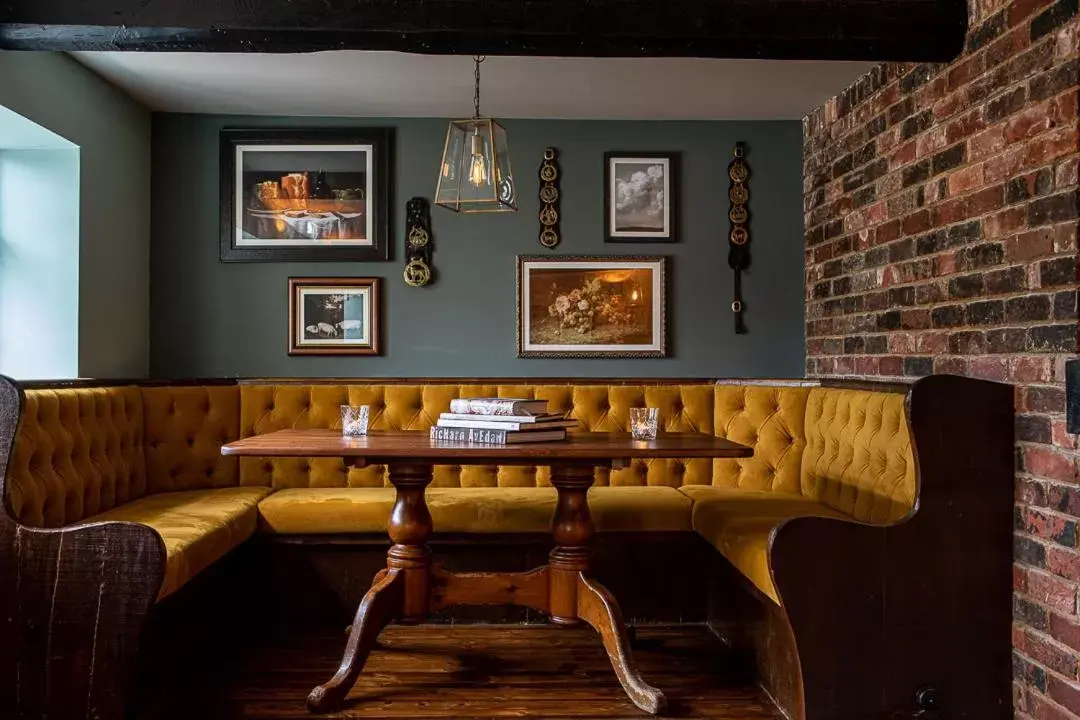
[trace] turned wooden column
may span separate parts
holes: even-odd
[[[396,500],[389,519],[388,532],[394,544],[387,553],[387,566],[389,570],[399,570],[404,577],[404,597],[399,623],[416,623],[425,620],[429,610],[429,589],[431,573],[431,552],[425,543],[433,530],[433,522],[425,500],[425,490],[432,480],[433,467],[429,465],[411,464],[392,464],[388,467],[390,483],[396,488]]]
[[[553,623],[565,625],[577,624],[581,622],[578,615],[578,575],[588,571],[591,554],[590,543],[595,530],[587,502],[587,493],[594,481],[594,470],[592,465],[553,465],[551,483],[559,493],[551,531],[556,545],[549,555],[549,597],[550,619]]]

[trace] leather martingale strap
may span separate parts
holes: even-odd
[[[742,294],[742,272],[750,266],[749,243],[750,239],[748,203],[749,199],[748,182],[750,171],[745,159],[746,148],[744,142],[737,142],[733,152],[733,158],[728,167],[728,175],[730,180],[729,193],[730,207],[728,217],[730,222],[729,237],[730,248],[728,258],[728,262],[734,273],[734,295],[731,307],[734,317],[736,335],[747,333],[743,318],[744,308]]]
[[[406,205],[407,226],[406,245],[406,266],[403,273],[405,282],[412,287],[422,287],[430,283],[434,277],[431,265],[432,255],[432,242],[430,216],[428,202],[423,197],[413,197]]]
[[[559,226],[560,192],[559,186],[560,172],[557,160],[558,155],[557,148],[549,147],[544,150],[543,160],[538,170],[539,178],[539,195],[541,208],[539,213],[540,229],[538,238],[541,245],[550,249],[559,244],[561,238]]]

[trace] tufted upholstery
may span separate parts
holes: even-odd
[[[235,386],[208,386],[204,387],[148,387],[141,390],[145,422],[145,446],[149,493],[229,487],[238,485],[237,458],[222,456],[220,449],[222,445],[237,439],[239,424],[239,388]]]
[[[16,518],[27,525],[56,527],[88,520],[129,520],[153,526],[163,537],[169,554],[164,597],[248,537],[256,528],[280,534],[383,532],[394,496],[381,466],[347,470],[340,459],[225,458],[219,446],[234,439],[285,428],[338,427],[340,404],[370,404],[372,429],[427,430],[455,397],[496,395],[547,399],[552,411],[568,413],[587,431],[626,431],[631,407],[658,406],[663,431],[711,433],[755,447],[752,459],[636,461],[623,470],[598,471],[589,504],[599,530],[697,530],[768,596],[779,602],[768,562],[769,537],[778,525],[793,517],[816,516],[883,524],[899,522],[913,510],[917,492],[914,462],[902,395],[806,386],[699,384],[643,385],[549,384],[502,385],[466,384],[265,385],[90,388],[29,391],[8,474],[7,501]],[[538,532],[547,530],[556,501],[547,467],[438,467],[428,497],[437,532]]]
[[[716,435],[755,448],[754,457],[740,459],[717,459],[713,461],[713,484],[721,487],[794,493],[799,491],[801,466],[805,445],[805,410],[810,387],[721,385],[716,387],[715,414]]]
[[[38,527],[58,527],[78,522],[88,517],[139,498],[148,492],[143,446],[143,420],[141,399],[137,387],[40,390],[28,392],[8,472],[8,501],[15,518],[27,525]]]
[[[714,385],[710,384],[650,386],[588,385],[249,385],[241,386],[240,438],[287,428],[340,428],[339,409],[341,404],[368,404],[372,409],[369,425],[374,430],[428,430],[455,397],[499,396],[547,399],[552,412],[567,412],[581,423],[582,429],[595,432],[628,430],[630,407],[660,407],[662,428],[674,432],[713,432]],[[341,459],[240,458],[240,484],[275,488],[324,487],[388,487],[384,467],[346,468]],[[711,460],[638,461],[619,471],[597,471],[596,485],[658,485],[709,484],[713,477]],[[551,485],[548,468],[526,467],[438,466],[431,487],[534,487]]]
[[[279,534],[383,533],[386,529],[395,494],[392,488],[300,488],[277,491],[259,505],[260,530]],[[436,533],[541,533],[549,531],[556,504],[556,492],[551,487],[527,487],[523,488],[434,488],[427,491],[426,498]],[[690,531],[691,500],[676,489],[658,486],[643,488],[615,487],[592,487],[589,496],[590,512],[599,531]]]
[[[882,524],[895,523],[907,516],[914,507],[916,492],[915,468],[904,408],[904,395],[837,389],[814,388],[810,393],[806,411],[807,445],[802,464],[801,487],[802,494],[863,522]]]
[[[231,488],[164,493],[151,495],[90,518],[87,522],[110,521],[127,521],[145,524],[155,529],[163,538],[167,552],[165,579],[159,593],[159,599],[173,593],[193,577],[251,536],[257,527],[257,504],[271,492],[268,488]]]

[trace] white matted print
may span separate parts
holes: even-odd
[[[518,256],[518,356],[526,357],[666,357],[666,336],[665,257]]]
[[[677,156],[670,153],[656,154],[605,153],[605,218],[606,240],[610,242],[673,242],[676,238],[675,226],[677,206],[676,186]]]
[[[290,278],[290,341],[289,354],[349,354],[364,355],[377,354],[379,347],[379,280],[375,278]]]
[[[373,146],[369,144],[350,145],[236,145],[235,216],[241,220],[235,225],[235,247],[373,246]]]

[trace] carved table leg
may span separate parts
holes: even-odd
[[[404,623],[423,621],[428,612],[431,568],[431,554],[425,543],[432,530],[432,520],[423,494],[432,477],[432,467],[427,465],[390,465],[390,480],[397,490],[395,504],[391,513],[388,530],[394,544],[388,552],[386,569],[376,575],[374,584],[361,602],[349,634],[345,652],[339,669],[330,681],[312,690],[308,697],[308,707],[311,712],[322,713],[337,711],[355,683],[381,631],[394,619]]]
[[[665,708],[666,700],[661,691],[645,683],[633,663],[625,625],[616,601],[603,586],[587,577],[591,555],[590,542],[595,530],[587,505],[587,492],[593,481],[593,468],[589,466],[553,466],[552,471],[552,484],[558,490],[558,501],[553,524],[553,535],[556,545],[550,554],[549,573],[549,596],[550,618],[553,623],[568,625],[585,621],[599,633],[621,685],[634,704],[648,713],[655,714]]]

